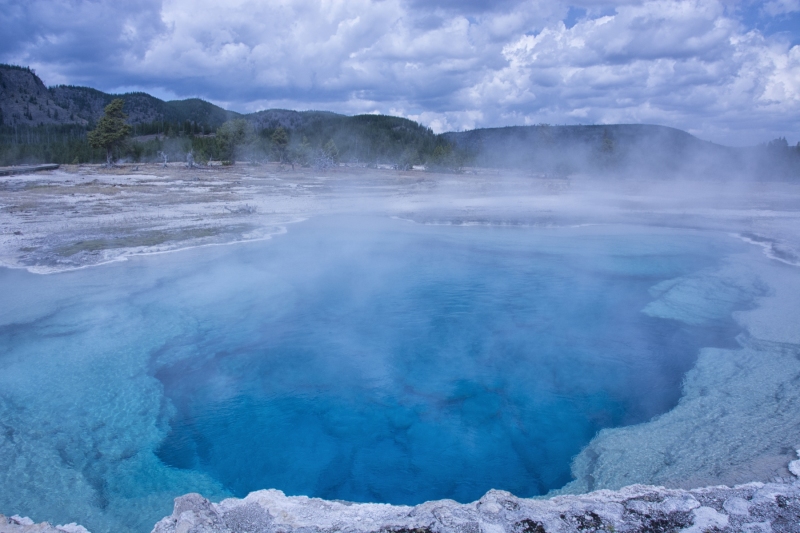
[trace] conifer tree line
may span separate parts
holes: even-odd
[[[239,118],[228,121],[217,127],[188,120],[181,122],[156,121],[148,123],[127,124],[123,100],[115,99],[106,107],[104,116],[95,124],[83,125],[0,126],[0,166],[39,163],[77,164],[123,162],[138,163],[170,161],[186,161],[188,154],[196,162],[202,164],[211,161],[229,164],[239,161],[258,163],[272,161],[301,166],[337,164],[343,162],[370,165],[387,164],[402,168],[425,164],[445,168],[463,166],[468,158],[443,137],[412,121],[397,117],[376,115],[346,116],[329,113],[316,113],[292,126],[284,126],[276,121],[259,122]]]
[[[794,147],[783,137],[750,149],[735,149],[703,142],[683,131],[659,126],[640,125],[534,126],[482,129],[438,135],[418,123],[399,117],[376,115],[345,116],[327,112],[295,112],[275,110],[217,122],[216,126],[189,120],[129,123],[123,99],[113,99],[105,108],[105,113],[95,124],[77,125],[0,126],[0,166],[40,163],[78,164],[91,163],[161,163],[165,161],[221,164],[279,162],[286,165],[326,168],[345,162],[367,166],[388,165],[404,170],[420,164],[437,171],[459,171],[466,166],[519,169],[561,178],[580,173],[623,175],[627,174],[720,176],[747,175],[759,178],[800,180],[800,143]]]

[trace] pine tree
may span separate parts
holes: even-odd
[[[111,166],[113,149],[122,143],[126,137],[130,134],[131,128],[124,120],[128,117],[123,112],[124,101],[121,99],[113,99],[105,108],[104,115],[99,121],[96,128],[92,131],[88,133],[88,140],[90,145],[94,148],[102,148],[106,149],[107,161],[108,166]]]
[[[287,148],[289,143],[289,136],[283,127],[279,126],[274,132],[271,137],[272,142],[278,155],[280,163],[283,163],[286,157]]]
[[[228,120],[218,128],[216,134],[216,139],[222,160],[234,163],[238,155],[241,155],[242,148],[250,142],[252,135],[252,129],[246,120],[242,119]]]
[[[326,155],[334,162],[338,162],[339,158],[339,153],[338,148],[332,138],[325,145],[323,149]]]

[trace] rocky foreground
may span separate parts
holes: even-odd
[[[332,502],[302,497],[287,497],[275,490],[253,492],[242,500],[229,499],[215,505],[195,493],[176,499],[174,514],[162,520],[155,526],[154,533],[290,532],[390,532],[529,533],[595,531],[622,532],[728,532],[795,532],[800,531],[800,486],[796,484],[765,484],[755,483],[734,488],[722,487],[685,491],[637,485],[617,491],[600,491],[583,496],[568,496],[542,500],[521,499],[502,491],[491,491],[477,502],[464,505],[451,501],[433,501],[413,507]]]
[[[414,507],[329,501],[301,496],[288,498],[279,490],[263,490],[251,493],[244,499],[226,499],[216,505],[198,494],[189,494],[176,498],[173,513],[156,524],[152,533],[194,533],[329,532],[440,533],[447,532],[470,533],[645,532],[721,533],[726,532],[779,533],[800,531],[800,482],[796,477],[773,483],[751,483],[734,487],[721,486],[687,490],[640,485],[629,486],[618,491],[603,490],[583,495],[560,496],[548,499],[522,499],[503,491],[490,491],[477,502],[462,504],[449,500],[431,501]],[[34,524],[29,518],[0,516],[0,533],[87,533],[86,529],[75,524],[54,527],[46,523]],[[794,461],[788,466],[794,476],[800,475],[800,461]]]

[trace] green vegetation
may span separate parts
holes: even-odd
[[[47,88],[30,68],[0,64],[0,84],[5,98],[0,102],[0,166],[33,163],[70,163],[184,161],[233,163],[242,160],[255,164],[270,161],[323,169],[341,163],[365,166],[390,165],[403,170],[420,164],[439,172],[459,171],[468,166],[509,169],[563,178],[576,173],[617,176],[742,177],[800,179],[800,146],[790,146],[784,137],[753,148],[734,149],[702,141],[679,129],[650,125],[621,125],[535,126],[492,128],[439,134],[407,118],[381,115],[347,116],[325,111],[296,111],[275,109],[242,115],[196,98],[166,102],[140,91],[115,96],[90,88],[63,85]]]
[[[363,166],[390,165],[403,170],[419,164],[438,172],[457,172],[468,166],[511,169],[533,174],[563,177],[578,173],[593,175],[702,178],[747,176],[768,179],[800,179],[800,146],[790,146],[784,137],[758,147],[734,149],[699,140],[683,130],[651,125],[530,126],[482,129],[436,135],[428,128],[405,118],[381,115],[347,116],[325,111],[296,111],[275,109],[242,115],[196,98],[166,102],[142,92],[112,95],[88,87],[60,86],[47,88],[30,68],[0,64],[0,84],[5,98],[0,102],[0,166],[34,163],[71,163],[185,161],[203,164],[209,161],[262,163],[268,161],[325,169],[341,163]]]
[[[305,120],[290,131],[290,150],[295,153],[309,151],[313,154],[329,156],[336,160],[348,163],[364,163],[371,165],[381,163],[402,166],[425,164],[432,155],[437,145],[450,145],[439,136],[435,135],[430,129],[404,118],[381,115],[359,115],[351,117],[332,114],[312,112],[304,115]],[[272,135],[273,130],[268,127],[263,130],[263,135]]]
[[[128,118],[123,112],[124,101],[121,99],[113,99],[105,108],[104,116],[99,121],[96,128],[87,134],[87,139],[91,148],[105,149],[107,164],[110,166],[112,162],[113,150],[122,144],[131,131],[131,127],[124,121]]]
[[[239,159],[243,158],[249,152],[248,148],[252,145],[254,138],[252,128],[245,119],[236,119],[225,123],[217,130],[216,139],[216,155],[223,161],[232,163]],[[211,151],[213,156],[213,144],[207,147]],[[207,155],[204,151],[203,156]]]
[[[192,121],[172,122],[162,120],[129,124],[130,136],[123,142],[112,143],[111,158],[123,162],[160,162],[160,153],[166,154],[169,161],[185,161],[187,153],[192,152],[197,163],[205,163],[210,160],[227,162],[242,161],[260,162],[273,161],[302,166],[314,165],[324,158],[328,161],[324,166],[340,162],[370,165],[387,164],[405,168],[411,165],[428,164],[440,169],[461,166],[468,158],[466,153],[458,150],[442,137],[412,121],[396,117],[369,115],[350,117],[328,113],[309,112],[305,113],[289,112],[295,119],[284,126],[279,122],[259,121],[263,114],[230,120],[218,125]],[[75,125],[0,126],[0,166],[34,163],[52,163],[67,164],[107,162],[109,154],[104,145],[90,142],[90,132],[98,128]],[[122,110],[131,115],[126,103]]]
[[[554,126],[542,124],[533,126],[478,129],[470,131],[445,133],[441,136],[459,151],[468,155],[469,165],[480,167],[511,169],[555,177],[566,177],[579,173],[596,176],[644,178],[661,178],[678,177],[704,179],[748,178],[763,179],[800,179],[800,146],[789,146],[785,139],[778,139],[765,145],[749,148],[732,148],[701,140],[684,131],[664,126],[637,124]]]
[[[209,161],[261,163],[267,161],[325,169],[340,162],[370,166],[384,163],[404,170],[414,165],[426,165],[429,170],[451,172],[470,166],[514,169],[564,178],[577,172],[658,176],[682,175],[703,177],[750,176],[767,179],[800,179],[800,146],[789,145],[783,137],[758,147],[733,149],[701,141],[684,132],[655,126],[538,126],[522,128],[505,128],[436,135],[427,128],[404,118],[373,115],[348,117],[331,113],[275,111],[257,114],[228,121],[215,128],[205,123],[156,121],[131,125],[131,137],[113,147],[112,158],[124,162],[157,162],[163,153],[169,161],[185,161],[190,151],[197,163],[203,164]],[[88,137],[89,127],[77,125],[53,126],[0,126],[0,166],[31,163],[98,163],[107,161],[107,150],[91,146]],[[263,119],[271,112],[279,119]]]
[[[270,139],[278,156],[279,161],[282,162],[287,158],[287,154],[289,141],[289,137],[284,128],[279,126],[271,135]]]
[[[37,127],[7,126],[0,127],[0,166],[4,166],[34,163],[57,163],[61,164],[99,162],[105,161],[105,150],[92,148],[89,144],[87,138],[87,128],[79,125],[64,125],[62,126],[41,126]]]
[[[13,70],[23,71],[28,73],[35,74],[35,72],[29,67],[3,63],[0,63],[0,69],[4,69]]]

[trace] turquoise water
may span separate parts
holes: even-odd
[[[683,374],[692,366],[700,346],[734,346],[730,310],[750,304],[745,297],[708,304],[721,306],[702,327],[641,313],[654,297],[650,289],[658,283],[716,265],[742,245],[723,236],[678,230],[606,226],[557,229],[424,226],[394,219],[317,218],[291,227],[288,233],[264,242],[198,249],[48,276],[1,270],[0,287],[7,300],[0,317],[0,512],[61,523],[78,520],[93,531],[146,531],[171,509],[171,497],[194,490],[216,498],[267,488],[333,499],[411,504],[442,497],[471,502],[493,487],[524,496],[539,495],[570,481],[570,460],[602,428],[643,422],[677,404]]]

